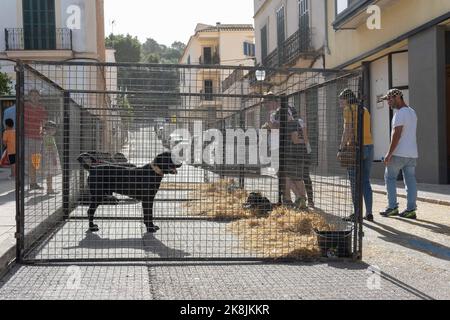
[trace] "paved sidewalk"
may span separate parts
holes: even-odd
[[[436,185],[419,183],[418,186],[418,201],[443,205],[450,206],[450,185]],[[373,191],[380,194],[387,195],[385,184],[383,180],[373,179],[371,180]],[[397,192],[399,198],[406,198],[406,193],[404,183],[400,181],[397,184]]]
[[[16,229],[15,216],[16,212],[15,201],[15,181],[7,179],[10,174],[10,169],[0,168],[0,276],[7,265],[15,256],[15,240],[14,236]]]

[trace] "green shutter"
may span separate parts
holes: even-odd
[[[23,17],[25,50],[49,50],[56,49],[56,34],[55,11],[55,0],[23,0]]]

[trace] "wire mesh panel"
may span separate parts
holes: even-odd
[[[262,69],[226,66],[157,65],[73,63],[34,63],[20,67],[18,119],[25,119],[18,127],[20,170],[23,183],[19,195],[19,258],[23,261],[92,261],[126,260],[269,259],[327,257],[355,257],[360,255],[360,178],[362,117],[360,105],[361,83],[359,73],[306,69]]]

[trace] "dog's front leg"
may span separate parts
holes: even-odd
[[[100,204],[101,200],[102,200],[101,197],[93,197],[92,196],[91,201],[88,211],[89,225],[89,231],[93,232],[97,232],[99,231],[99,227],[95,224],[94,223],[94,219],[95,213],[97,209]]]
[[[142,204],[143,205],[144,223],[146,227],[148,233],[153,233],[157,232],[160,228],[153,223],[153,200],[149,200],[145,201],[145,199]]]

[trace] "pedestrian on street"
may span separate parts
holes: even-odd
[[[55,136],[57,129],[57,124],[52,121],[48,121],[44,124],[42,133],[43,135],[42,158],[42,170],[43,174],[46,178],[47,184],[47,195],[55,195],[59,193],[53,188],[53,178],[61,174],[62,172],[60,163],[59,154],[55,138]]]
[[[41,95],[39,91],[35,89],[29,90],[29,96],[24,105],[24,124],[25,146],[25,164],[26,174],[29,176],[30,182],[29,190],[43,190],[43,187],[37,183],[37,172],[40,168],[42,139],[42,127],[48,117],[48,114],[41,102]]]
[[[373,140],[371,132],[371,120],[369,111],[364,107],[363,130],[364,128],[363,141],[363,166],[362,170],[363,180],[363,195],[366,208],[366,214],[364,219],[370,221],[374,221],[373,212],[373,192],[370,180],[372,166],[374,158],[374,149]],[[352,90],[348,88],[341,92],[339,96],[340,104],[343,109],[344,119],[344,129],[337,157],[338,159],[342,159],[342,152],[346,146],[351,146],[355,147],[357,142],[357,136],[358,127],[357,123],[358,119],[358,99]],[[350,182],[355,214],[357,211],[356,184],[356,169],[355,165],[351,165],[347,169]],[[343,219],[347,221],[354,221],[355,215]]]
[[[3,144],[6,145],[6,150],[10,166],[11,166],[11,172],[10,179],[15,179],[16,175],[16,164],[15,166],[16,160],[16,133],[14,127],[14,120],[10,119],[6,119],[5,121],[6,129],[3,134]]]
[[[308,148],[309,144],[306,128],[304,121],[298,117],[298,113],[292,105],[288,105],[288,116],[286,125],[288,133],[288,139],[284,156],[285,158],[285,170],[283,200],[283,204],[288,207],[293,207],[303,210],[307,209],[306,201],[307,197],[309,207],[314,207],[313,187],[309,171],[310,159],[310,153]],[[269,92],[266,96],[265,102],[268,103],[269,110],[274,110],[270,115],[270,121],[263,125],[263,129],[280,129],[280,116],[281,108],[276,98]],[[296,197],[295,203],[292,201],[291,194],[292,190]]]
[[[388,206],[385,211],[379,213],[385,217],[399,216],[397,197],[396,183],[400,170],[402,171],[407,193],[407,209],[401,213],[400,217],[411,219],[416,219],[417,185],[415,171],[417,165],[418,153],[417,138],[416,134],[417,128],[417,116],[415,111],[405,103],[402,92],[397,89],[391,89],[381,100],[387,100],[389,105],[395,112],[392,122],[392,136],[389,150],[384,159],[386,168],[385,173],[385,180],[388,196]]]

